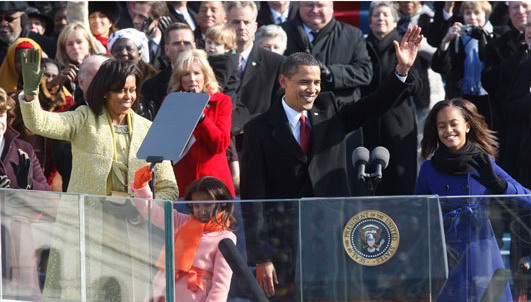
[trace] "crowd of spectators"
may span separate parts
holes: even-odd
[[[202,92],[210,94],[210,99],[181,160],[173,165],[178,191],[172,187],[169,197],[184,197],[187,185],[207,175],[221,179],[232,196],[244,199],[270,199],[365,195],[364,189],[354,178],[349,156],[354,148],[384,146],[392,152],[389,164],[376,195],[413,195],[423,156],[421,149],[425,121],[431,108],[439,101],[459,97],[472,102],[496,136],[500,152],[492,152],[497,164],[523,186],[531,187],[531,21],[531,1],[487,2],[483,1],[447,2],[373,2],[370,7],[367,33],[335,18],[333,1],[274,1],[260,2],[236,1],[159,2],[153,1],[107,2],[93,1],[51,2],[1,1],[0,9],[0,112],[1,187],[110,195],[117,188],[108,185],[115,172],[103,171],[97,190],[89,188],[94,179],[83,181],[82,165],[89,165],[91,152],[86,140],[71,140],[73,131],[68,129],[57,135],[58,128],[69,124],[59,119],[45,131],[37,118],[64,112],[74,112],[69,117],[91,115],[98,100],[89,99],[116,90],[115,83],[106,86],[106,92],[97,92],[93,80],[100,67],[122,62],[136,77],[136,94],[133,101],[134,119],[154,120],[168,94],[174,92]],[[258,282],[269,296],[278,293],[279,301],[293,299],[294,247],[288,247],[292,234],[279,229],[292,227],[294,209],[288,204],[269,209],[257,204],[242,207],[250,265],[256,266]],[[290,80],[286,80],[286,60],[291,55],[309,54],[316,60],[319,70],[319,92],[324,96],[315,102],[326,113],[329,93],[333,94],[334,109],[344,120],[318,124],[326,115],[308,117],[312,135],[308,152],[285,153],[295,141],[281,131],[281,127],[291,127],[297,144],[302,144],[298,127],[279,115]],[[37,50],[42,58],[43,76],[36,96],[45,115],[33,106],[29,115],[20,113],[28,105],[19,105],[27,94],[21,62],[31,50]],[[415,25],[420,26],[423,38],[414,65],[405,74],[396,69],[402,63],[395,53],[398,41]],[[408,85],[389,109],[376,115],[366,100],[379,104],[374,95],[394,100],[392,81],[388,78],[394,71]],[[130,182],[139,163],[132,168],[124,166],[120,192],[131,195]],[[321,128],[327,123],[341,129],[331,134]],[[75,154],[81,150],[88,154],[83,164]],[[283,242],[279,252],[270,246],[273,241]],[[269,226],[273,216],[285,225]],[[279,279],[283,291],[274,291]],[[95,149],[99,138],[91,136]],[[311,97],[300,91],[300,99]],[[322,155],[335,147],[333,155]],[[279,273],[273,263],[284,268]],[[281,142],[275,146],[267,140]],[[322,141],[316,135],[322,130]]]

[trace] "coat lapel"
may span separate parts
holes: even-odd
[[[276,102],[273,106],[271,111],[269,111],[270,115],[270,124],[272,127],[272,138],[280,145],[290,154],[305,164],[308,160],[308,157],[302,150],[300,146],[295,139],[292,132],[285,113],[282,107],[282,102]]]
[[[242,87],[246,85],[253,77],[254,75],[260,67],[262,63],[262,55],[258,46],[255,44],[248,58],[243,75],[243,79],[241,85]]]

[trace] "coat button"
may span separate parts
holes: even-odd
[[[450,186],[448,185],[444,185],[443,189],[446,191],[448,191],[450,188]]]

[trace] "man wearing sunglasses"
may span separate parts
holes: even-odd
[[[8,48],[15,40],[21,37],[25,37],[33,39],[39,44],[49,57],[55,57],[55,41],[50,38],[24,29],[27,22],[27,17],[24,13],[28,6],[26,2],[20,1],[0,1],[0,64],[2,63]]]

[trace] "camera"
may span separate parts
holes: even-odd
[[[460,29],[460,34],[461,36],[466,35],[470,35],[472,31],[473,27],[471,26],[466,25],[462,25]]]

